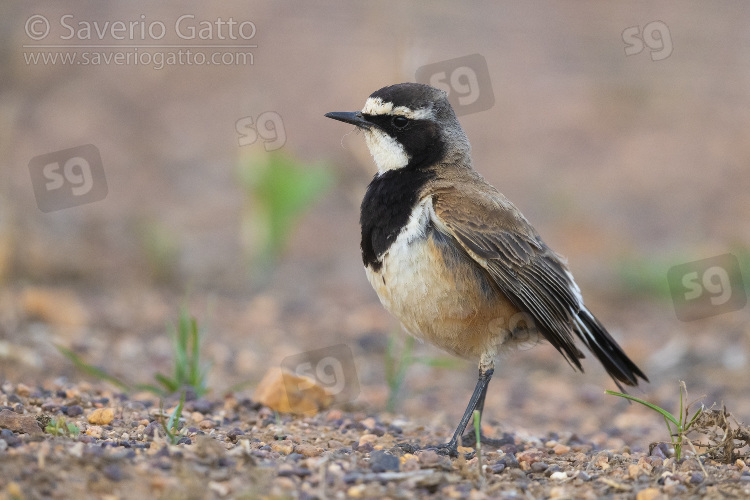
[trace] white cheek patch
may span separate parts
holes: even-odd
[[[408,164],[410,159],[402,145],[393,138],[384,132],[376,128],[372,128],[365,131],[365,140],[368,148],[381,174],[387,171],[403,168]]]

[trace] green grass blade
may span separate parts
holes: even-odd
[[[202,378],[200,372],[199,361],[200,357],[199,352],[200,345],[199,344],[199,333],[196,319],[191,317],[190,326],[190,332],[192,352],[189,364],[189,383],[198,390],[200,387]]]
[[[133,386],[136,390],[149,392],[158,396],[163,397],[167,395],[164,389],[152,384],[138,383]]]
[[[56,343],[55,346],[59,352],[74,364],[80,370],[98,379],[109,382],[127,393],[132,389],[129,385],[117,378],[109,374],[105,371],[99,368],[85,362],[81,357],[71,350],[66,348]]]
[[[181,396],[179,402],[177,406],[171,415],[167,423],[167,427],[169,428],[170,432],[174,432],[175,427],[176,423],[181,417],[181,415],[185,399],[185,391],[182,391]]]
[[[155,379],[170,393],[177,391],[180,387],[178,382],[167,377],[160,373],[154,375]]]
[[[681,429],[681,424],[674,415],[658,406],[633,396],[627,394],[621,393],[614,391],[606,390],[605,393],[611,395],[617,396],[634,401],[643,405],[659,413],[664,416],[664,418],[674,423],[678,430]]]

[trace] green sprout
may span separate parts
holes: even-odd
[[[188,314],[187,308],[182,307],[180,314],[177,327],[172,326],[169,331],[173,342],[174,352],[173,377],[158,373],[153,376],[163,389],[162,393],[175,393],[181,389],[187,387],[191,388],[199,398],[207,392],[206,381],[206,369],[201,368],[200,357],[200,335],[196,319]]]
[[[71,436],[77,436],[80,432],[80,428],[75,424],[71,422],[67,422],[62,416],[55,419],[51,419],[44,429],[47,433],[57,436],[62,436],[66,435]]]
[[[166,438],[169,443],[173,445],[177,444],[180,438],[180,435],[178,427],[179,421],[181,417],[185,398],[185,391],[183,390],[178,404],[165,424],[161,415],[163,415],[163,401],[160,401],[160,422],[165,433]]]
[[[654,404],[630,395],[608,390],[605,391],[606,394],[617,396],[637,402],[661,414],[663,417],[669,433],[671,442],[674,448],[676,460],[681,461],[683,442],[686,442],[692,445],[686,436],[698,418],[704,411],[703,405],[698,409],[692,417],[689,417],[689,409],[693,402],[685,406],[684,402],[687,398],[687,390],[685,382],[681,380],[680,385],[680,408],[677,416]]]
[[[479,410],[474,410],[473,415],[473,422],[476,441],[476,445],[475,445],[479,475],[480,479],[483,479],[484,477],[482,465],[481,438],[480,424],[481,418],[481,414]]]
[[[249,267],[253,273],[261,273],[268,270],[285,247],[293,228],[305,210],[332,186],[334,178],[329,167],[321,165],[309,165],[298,162],[289,156],[279,152],[274,152],[260,156],[255,156],[241,164],[239,170],[239,179],[245,193],[245,206],[243,210],[241,231]]]
[[[208,390],[206,383],[207,368],[202,366],[200,359],[200,333],[196,319],[189,314],[187,308],[183,307],[180,312],[177,326],[172,325],[169,329],[173,349],[174,359],[171,377],[160,373],[153,375],[158,385],[150,384],[130,384],[108,373],[103,369],[87,363],[77,354],[71,350],[60,345],[56,345],[57,350],[83,372],[97,379],[108,382],[125,392],[144,390],[163,397],[186,388],[191,390],[199,397],[205,394]]]

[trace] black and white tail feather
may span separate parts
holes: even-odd
[[[577,334],[580,339],[602,364],[607,372],[613,379],[620,390],[624,392],[622,385],[635,386],[638,382],[637,377],[648,380],[644,373],[633,363],[607,331],[590,311],[585,307],[579,312],[576,323],[578,327]]]

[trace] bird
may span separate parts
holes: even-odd
[[[420,83],[399,83],[372,92],[361,111],[325,113],[326,117],[352,125],[361,131],[377,170],[365,193],[360,210],[361,254],[367,277],[384,307],[399,320],[407,333],[452,354],[478,363],[478,379],[468,404],[450,442],[431,447],[443,454],[457,456],[458,443],[476,409],[481,414],[496,362],[527,344],[546,340],[578,371],[584,372],[580,360],[585,357],[576,339],[594,355],[622,391],[622,385],[635,386],[648,379],[586,306],[564,258],[548,247],[517,207],[487,181],[473,167],[471,147],[444,90]]]

